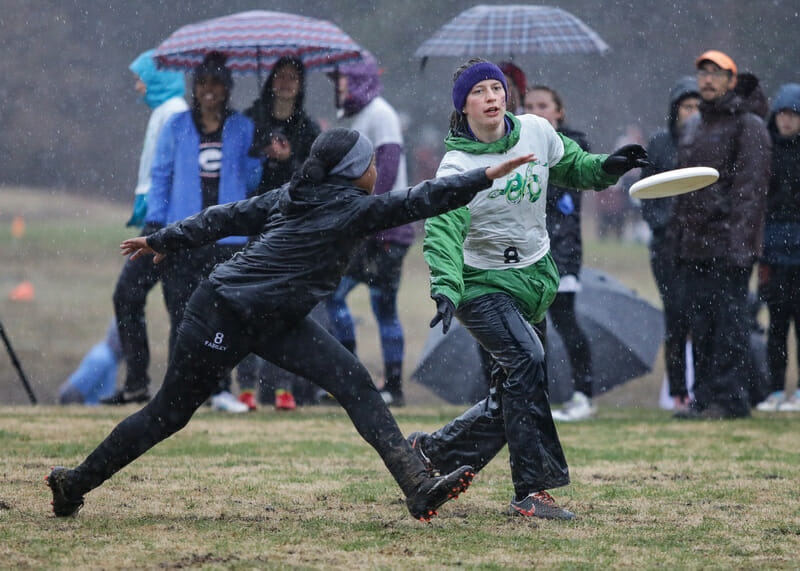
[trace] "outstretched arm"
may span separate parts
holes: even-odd
[[[359,224],[356,230],[360,233],[371,233],[415,221],[432,217],[466,205],[471,201],[478,192],[491,186],[491,182],[508,174],[513,170],[536,159],[535,155],[530,154],[511,159],[503,163],[486,168],[478,168],[465,172],[442,177],[423,182],[409,189],[390,192],[377,196],[373,196],[364,201],[364,209],[360,214]]]
[[[169,252],[198,247],[212,243],[227,236],[238,235],[254,235],[260,233],[276,210],[279,197],[281,193],[276,191],[233,203],[213,206],[197,214],[170,225],[148,236],[124,241],[120,247],[123,255],[132,254],[132,260],[146,253],[156,253],[156,264]]]

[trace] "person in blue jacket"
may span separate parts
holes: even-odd
[[[231,109],[229,103],[233,80],[223,54],[212,51],[194,71],[191,109],[173,116],[164,127],[159,137],[151,172],[151,184],[144,230],[146,234],[214,205],[237,201],[248,197],[257,186],[261,175],[261,161],[248,155],[255,127],[249,119]],[[228,258],[245,245],[246,236],[231,236],[201,248],[175,256],[158,272],[137,260],[129,260],[124,267],[115,292],[114,299],[122,348],[128,367],[125,386],[113,404],[149,401],[149,389],[147,336],[143,308],[147,292],[160,279],[171,324],[169,346],[173,348],[177,328],[191,293],[216,264]],[[215,409],[242,413],[248,409],[226,390],[215,396],[211,403]]]

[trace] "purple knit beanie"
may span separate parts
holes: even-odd
[[[452,97],[454,106],[457,112],[462,113],[468,95],[475,84],[488,79],[494,79],[501,82],[506,93],[506,101],[508,96],[508,90],[505,76],[502,70],[495,64],[488,62],[481,62],[473,65],[466,69],[455,81],[452,92]]]

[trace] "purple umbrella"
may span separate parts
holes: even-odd
[[[610,48],[594,31],[578,18],[562,9],[546,6],[524,5],[477,5],[461,13],[442,27],[416,50],[415,57],[442,56],[455,56],[464,58],[474,56],[501,56],[510,57],[525,54],[547,54],[604,53]]]
[[[279,58],[286,56],[300,57],[307,70],[330,69],[340,64],[358,60],[363,49],[338,27],[328,21],[274,11],[248,11],[184,26],[173,33],[156,48],[154,56],[159,67],[164,69],[187,70],[199,65],[208,52],[219,51],[228,56],[227,64],[233,72],[242,75],[259,75],[268,71]]]

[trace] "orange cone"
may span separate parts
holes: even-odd
[[[9,295],[9,300],[14,301],[27,302],[33,300],[35,296],[35,292],[34,287],[30,281],[24,281],[12,289]]]
[[[11,233],[13,238],[18,239],[23,237],[25,233],[25,223],[23,215],[18,215],[13,218],[11,228]]]

